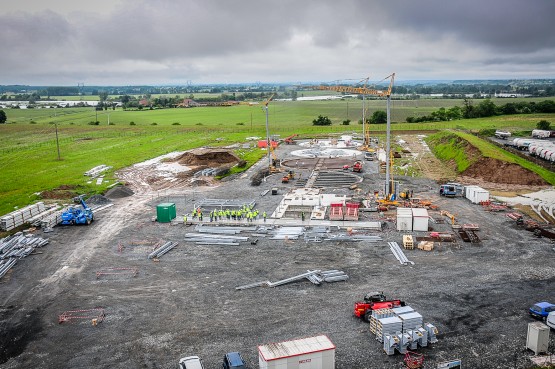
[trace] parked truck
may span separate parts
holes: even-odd
[[[447,183],[442,185],[441,184],[439,192],[441,196],[452,197],[459,196],[463,196],[463,192],[464,186],[458,183]]]

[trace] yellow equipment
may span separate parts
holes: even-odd
[[[390,156],[390,104],[391,94],[394,82],[395,73],[393,73],[385,78],[381,81],[389,79],[390,83],[386,90],[382,90],[370,89],[366,87],[369,78],[365,78],[363,87],[339,86],[340,85],[332,86],[323,85],[317,86],[312,86],[311,88],[322,90],[327,90],[357,94],[363,95],[363,113],[364,111],[364,97],[367,95],[372,95],[387,98],[387,108],[386,147],[386,162]],[[390,173],[392,174],[392,160],[391,159],[386,168],[386,176],[385,191],[387,195],[392,194],[394,186],[392,175],[390,177]],[[370,130],[363,116],[364,140],[362,150],[368,150],[370,147]]]
[[[275,154],[274,149],[272,145],[272,141],[270,140],[269,129],[268,106],[269,102],[274,98],[275,94],[274,92],[267,100],[263,102],[263,108],[265,112],[266,118],[266,129],[268,157],[268,167],[270,173],[276,173],[281,171],[277,167],[279,162]]]
[[[364,83],[363,87],[339,86],[341,85],[332,86],[324,85],[316,86],[312,87],[319,90],[327,90],[339,92],[343,92],[357,94],[365,96],[366,95],[371,95],[390,98],[391,93],[394,83],[395,73],[392,73],[391,75],[384,78],[383,80],[390,79],[390,83],[387,90],[382,90],[370,89],[366,87],[369,77],[364,79],[365,83]],[[370,130],[369,125],[366,124],[364,116],[363,118],[363,125],[365,125],[363,146],[360,149],[367,152],[370,147]]]

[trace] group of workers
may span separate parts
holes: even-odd
[[[209,214],[210,222],[224,220],[232,220],[237,221],[246,220],[247,222],[251,222],[259,219],[260,215],[259,210],[255,210],[252,205],[250,206],[244,205],[243,207],[237,210],[223,209],[216,209],[212,210]],[[198,218],[199,221],[203,221],[203,213],[201,207],[195,207],[192,212],[192,219]],[[263,221],[266,222],[267,216],[265,210],[262,214]],[[184,223],[187,223],[187,218],[188,214],[183,216]]]

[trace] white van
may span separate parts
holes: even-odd
[[[555,311],[553,311],[549,313],[546,320],[546,323],[550,328],[555,329]]]
[[[204,367],[202,363],[202,360],[197,356],[191,356],[189,357],[181,358],[179,362],[179,369],[204,369]]]

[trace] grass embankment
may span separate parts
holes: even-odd
[[[56,188],[62,185],[81,186],[78,191],[92,193],[104,190],[106,186],[113,182],[112,171],[104,178],[112,180],[100,186],[89,184],[83,173],[95,166],[102,164],[113,166],[114,170],[176,150],[185,150],[201,146],[222,146],[245,141],[246,136],[266,137],[265,115],[260,106],[241,106],[131,111],[116,110],[96,111],[90,108],[38,109],[5,109],[9,124],[0,125],[0,149],[2,178],[0,182],[0,215],[34,201],[33,193]],[[362,100],[353,99],[342,101],[318,101],[272,102],[269,109],[270,133],[284,137],[296,133],[305,137],[324,136],[335,133],[355,132],[361,134],[362,126],[356,123],[361,114]],[[520,115],[516,116],[417,124],[401,123],[392,125],[393,132],[400,130],[439,130],[459,127],[476,130],[490,128],[506,129],[512,127],[531,130],[540,119],[553,120],[554,115]],[[393,121],[404,120],[403,115],[412,115],[425,109],[427,114],[448,103],[456,104],[458,100],[422,100],[418,101],[394,101],[392,109]],[[236,152],[250,165],[264,155],[265,151],[255,149]],[[314,127],[311,121],[319,115],[328,115],[333,123],[331,127]],[[57,155],[54,122],[58,125],[62,161],[57,161]],[[371,109],[385,109],[385,100],[371,100],[366,102]],[[373,135],[384,134],[386,125],[372,125]],[[354,121],[347,127],[339,123],[348,117]],[[100,126],[87,124],[98,119]]]
[[[505,162],[517,164],[537,174],[550,184],[555,186],[555,173],[500,148],[478,137],[468,133],[457,131],[449,131],[445,132],[440,132],[429,136],[426,140],[436,157],[445,162],[451,162],[455,164],[458,172],[462,173],[482,157],[496,159]],[[473,156],[469,155],[468,144],[479,150],[481,156]]]

